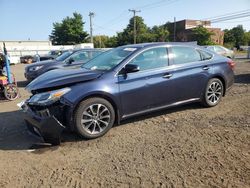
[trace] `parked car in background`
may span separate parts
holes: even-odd
[[[49,53],[45,55],[35,55],[33,58],[33,62],[42,61],[48,60],[52,60],[56,58],[62,54],[63,53],[67,51],[68,50],[52,50],[50,51],[49,52]]]
[[[218,54],[219,54],[232,59],[236,56],[235,55],[234,51],[226,48],[222,46],[216,45],[212,45],[214,46],[205,46],[205,48],[206,48],[217,53]]]
[[[33,56],[34,55],[29,55],[21,56],[20,58],[20,62],[26,64],[30,64],[35,62],[48,60],[52,60],[56,58],[62,54],[63,53],[67,51],[68,50],[53,50],[49,51],[49,53],[45,55],[41,55],[37,54]]]
[[[103,135],[117,122],[130,117],[161,109],[193,102],[200,102],[207,107],[212,107],[217,105],[234,82],[234,76],[233,69],[235,65],[233,61],[203,48],[198,46],[189,46],[182,43],[152,43],[148,44],[142,44],[123,46],[108,51],[87,62],[77,69],[63,69],[50,71],[42,75],[30,83],[26,89],[33,95],[21,105],[25,112],[25,119],[30,130],[39,134],[43,137],[45,141],[54,144],[59,144],[61,132],[66,128],[76,132],[84,138],[91,139],[99,137]]]
[[[48,71],[62,68],[73,67],[79,67],[84,63],[98,55],[103,52],[104,52],[104,50],[96,49],[83,49],[81,50],[76,50],[68,51],[64,52],[61,56],[57,57],[55,60],[51,60],[43,61],[28,65],[25,68],[25,73],[24,73],[27,80],[30,81],[34,79],[44,73]]]
[[[33,61],[33,56],[29,55],[24,55],[26,56],[21,56],[20,59],[20,63],[29,64],[31,64]]]

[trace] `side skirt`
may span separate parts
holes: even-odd
[[[190,99],[182,101],[176,102],[171,104],[158,107],[148,109],[138,112],[122,116],[121,120],[122,118],[122,120],[125,119],[135,116],[136,116],[147,113],[157,111],[168,108],[178,106],[184,104],[190,103],[193,102],[200,101],[200,98],[194,98]]]

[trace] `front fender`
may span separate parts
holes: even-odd
[[[114,107],[116,111],[118,119],[118,123],[119,122],[120,106],[121,106],[119,98],[119,88],[117,84],[115,83],[110,82],[106,80],[103,82],[97,79],[97,80],[88,81],[88,82],[79,83],[70,87],[71,91],[63,96],[60,101],[70,107],[70,112],[67,114],[71,117],[70,119],[71,125],[73,121],[73,115],[75,110],[81,101],[91,97],[100,97],[105,99],[109,101]]]

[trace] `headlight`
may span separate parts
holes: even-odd
[[[62,89],[57,90],[41,93],[37,94],[31,97],[28,101],[29,104],[33,105],[37,105],[44,106],[52,104],[60,99],[62,96],[72,90],[69,88],[64,88]]]
[[[29,71],[36,71],[42,68],[44,66],[42,65],[40,66],[34,66],[30,68],[29,67]]]

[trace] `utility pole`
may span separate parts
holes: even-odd
[[[92,19],[94,16],[95,15],[94,12],[90,12],[89,14],[90,20],[90,31],[91,43],[93,43],[93,28]]]
[[[133,15],[134,23],[134,44],[136,44],[136,39],[137,35],[136,30],[136,13],[141,12],[140,10],[130,9],[129,10],[131,12],[133,12],[134,17]]]
[[[176,17],[174,17],[174,43],[176,40]]]
[[[99,34],[99,48],[102,48],[101,44],[102,46],[102,43],[101,34],[100,36]]]

